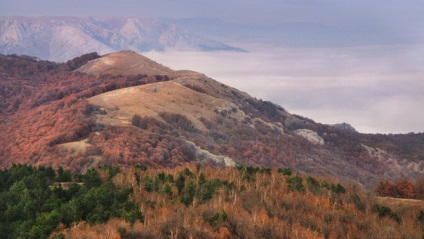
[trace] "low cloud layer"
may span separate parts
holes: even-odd
[[[250,53],[236,53],[220,52],[216,53],[170,52],[166,53],[150,52],[145,55],[175,69],[189,69],[199,71],[219,81],[247,92],[253,96],[279,104],[290,112],[301,115],[322,123],[331,124],[345,122],[352,124],[358,131],[366,133],[395,133],[424,132],[424,113],[421,109],[424,102],[424,71],[421,66],[424,61],[424,46],[396,46],[322,49],[298,49],[253,47]]]

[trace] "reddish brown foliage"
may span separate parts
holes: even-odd
[[[239,164],[275,167],[290,167],[300,171],[323,175],[334,175],[344,180],[356,180],[364,184],[376,185],[382,179],[397,177],[403,173],[411,179],[418,174],[407,168],[403,168],[401,173],[382,160],[372,157],[363,145],[380,148],[412,160],[422,159],[423,154],[422,144],[424,134],[419,134],[399,136],[365,135],[350,131],[344,131],[332,126],[320,124],[299,116],[290,115],[282,108],[271,103],[248,97],[235,90],[227,91],[224,96],[219,93],[215,96],[232,100],[236,107],[216,112],[215,116],[199,117],[207,130],[203,131],[195,128],[190,119],[182,114],[162,112],[157,119],[134,116],[131,125],[124,127],[99,125],[92,116],[106,111],[86,103],[85,99],[104,92],[126,87],[169,80],[168,76],[114,76],[108,75],[94,76],[72,71],[89,60],[98,57],[95,53],[61,64],[37,60],[31,57],[0,56],[0,131],[2,135],[0,139],[0,166],[7,166],[14,162],[41,164],[61,165],[74,171],[104,163],[127,164],[147,164],[155,167],[164,166],[173,167],[189,162],[200,161],[210,163],[205,155],[196,155],[195,149],[191,142],[212,154],[228,156]],[[305,139],[293,135],[293,131],[300,128],[313,130],[325,140],[325,145],[321,146],[311,144]],[[89,141],[76,143],[79,149],[62,147],[57,144],[85,139]],[[186,85],[195,91],[202,92],[207,90],[199,86]],[[240,109],[246,117],[242,120],[234,115]],[[269,122],[284,126],[277,129]]]
[[[119,173],[113,180],[118,185],[133,188],[132,201],[141,206],[145,221],[131,225],[121,220],[115,219],[105,224],[90,226],[84,223],[62,231],[67,238],[78,238],[82,237],[93,238],[111,238],[118,235],[124,238],[284,238],[422,238],[423,223],[417,222],[418,212],[424,209],[424,204],[412,204],[400,201],[396,206],[381,202],[401,218],[401,224],[387,216],[379,217],[372,209],[376,202],[374,197],[366,196],[365,192],[346,187],[346,193],[336,193],[325,187],[326,183],[322,178],[315,178],[318,186],[311,190],[303,176],[304,192],[291,192],[288,187],[289,177],[272,170],[268,173],[254,173],[255,180],[242,180],[246,171],[233,168],[188,167],[192,172],[191,176],[186,176],[186,188],[190,183],[196,185],[195,194],[201,193],[202,181],[226,182],[225,186],[217,188],[208,201],[200,201],[196,195],[192,204],[186,206],[181,202],[175,186],[171,187],[171,194],[167,194],[159,187],[157,191],[146,190],[144,178],[149,178],[155,181],[160,179],[159,175],[171,175],[176,180],[181,174],[182,168],[159,170],[148,169],[144,171],[134,167]]]
[[[379,184],[375,191],[380,196],[400,198],[417,199],[424,199],[424,178],[414,183],[407,180],[403,180],[392,183],[388,182],[389,181],[384,181]]]
[[[70,71],[91,59],[97,58],[97,54],[89,54],[62,64],[42,61],[29,57],[7,56],[0,56],[0,129],[2,135],[0,139],[0,150],[1,166],[7,166],[13,163],[26,163],[63,165],[74,170],[81,168],[75,165],[87,160],[83,155],[77,156],[70,161],[70,154],[65,154],[54,145],[79,140],[87,137],[91,132],[98,131],[102,126],[97,124],[90,116],[99,109],[86,103],[85,99],[101,93],[125,87],[141,85],[170,79],[166,77],[152,77],[144,75],[126,76],[112,76],[108,75],[94,76]]]

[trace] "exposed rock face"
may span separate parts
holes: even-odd
[[[334,127],[341,130],[346,131],[353,132],[357,132],[356,129],[349,124],[347,123],[341,123],[339,124],[334,124],[333,127]]]
[[[206,150],[202,149],[194,143],[189,141],[186,141],[187,145],[188,144],[195,149],[196,155],[196,157],[200,160],[211,160],[218,164],[231,167],[235,166],[236,164],[233,159],[224,155],[216,155]]]
[[[311,130],[307,129],[299,129],[294,131],[295,134],[304,138],[310,142],[317,145],[324,145],[325,142],[323,138],[322,138],[315,132]]]
[[[397,170],[402,170],[402,168],[407,168],[412,171],[414,171],[418,173],[424,173],[424,161],[416,161],[416,162],[403,159],[400,160],[393,155],[386,151],[376,147],[376,148],[368,146],[362,143],[362,147],[364,147],[369,155],[370,156],[379,161],[391,166],[385,173],[386,175],[395,174],[399,174],[402,172],[397,172]]]

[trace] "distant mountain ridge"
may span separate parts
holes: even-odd
[[[277,24],[262,25],[235,23],[228,22],[215,18],[199,17],[177,19],[165,18],[160,20],[165,23],[177,26],[210,38],[221,41],[228,42],[258,43],[282,47],[317,48],[351,47],[371,45],[380,45],[409,44],[419,42],[419,37],[410,37],[394,36],[380,28],[376,29],[371,26],[362,26],[359,28],[348,28],[338,25],[329,25],[320,23],[308,22],[289,22]]]
[[[160,20],[136,18],[78,17],[25,17],[14,16],[10,17],[0,17],[0,54],[8,54],[29,55],[44,59],[55,61],[64,61],[86,53],[95,51],[102,54],[120,50],[128,49],[140,52],[152,50],[162,51],[167,50],[190,51],[213,51],[217,50],[230,51],[241,51],[243,50],[219,42],[204,38],[195,34],[172,25],[163,24]]]

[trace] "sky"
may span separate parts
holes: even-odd
[[[392,36],[409,37],[418,37],[424,40],[424,19],[423,15],[424,9],[424,1],[420,0],[295,0],[174,0],[157,0],[153,1],[141,0],[0,0],[0,16],[9,16],[13,15],[26,16],[102,16],[125,17],[162,18],[181,18],[204,17],[219,18],[227,22],[255,25],[276,25],[291,22],[309,22],[341,27],[355,31],[359,30],[371,32],[376,31],[383,32]]]
[[[133,0],[0,0],[0,16],[16,15],[25,16],[99,16],[161,18],[179,18],[206,17],[219,18],[228,22],[257,26],[282,24],[290,22],[308,22],[340,27],[349,31],[378,32],[394,37],[414,39],[414,43],[409,45],[377,46],[364,46],[353,48],[303,48],[287,49],[263,45],[245,46],[249,53],[233,53],[151,52],[146,55],[160,62],[176,69],[190,69],[200,71],[218,80],[245,91],[258,98],[269,100],[281,105],[290,112],[302,115],[323,123],[335,123],[348,122],[361,132],[378,133],[391,133],[424,132],[424,113],[420,110],[424,104],[424,34],[424,1],[420,0],[231,0],[157,0],[153,1]]]
[[[261,24],[294,21],[308,21],[335,24],[357,25],[361,23],[391,27],[399,25],[414,27],[422,26],[422,14],[424,6],[424,2],[420,0],[331,0],[205,0],[158,0],[152,1],[138,0],[10,0],[1,0],[0,15],[14,15],[37,16],[49,15],[94,16],[114,16],[159,17],[172,17],[176,18],[195,17],[216,17],[236,22],[245,22]]]

